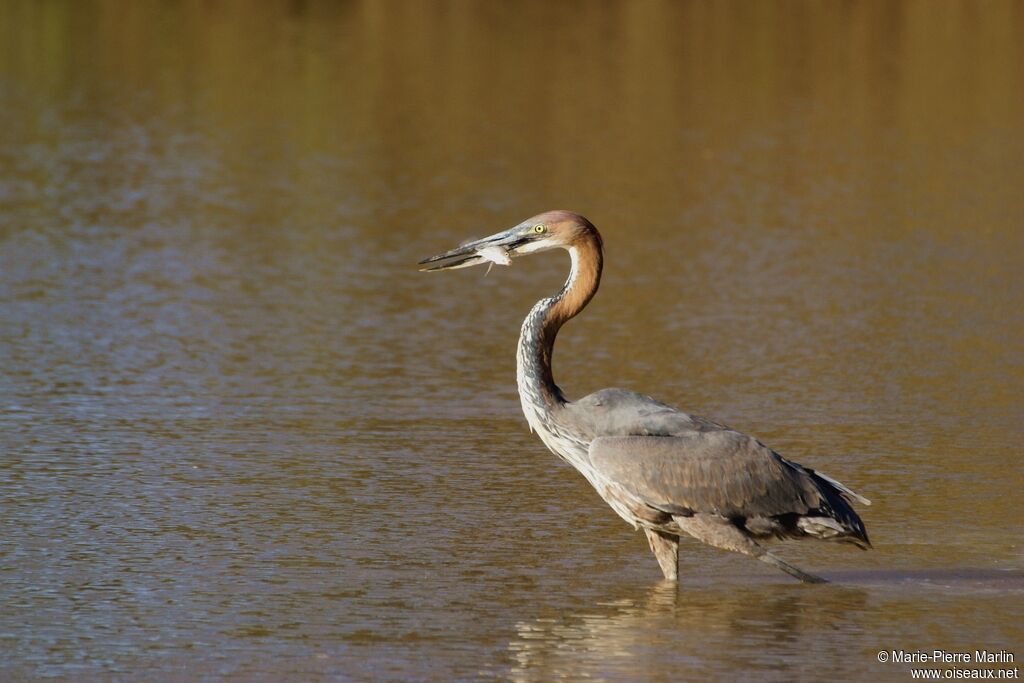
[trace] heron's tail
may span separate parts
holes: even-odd
[[[820,472],[814,472],[816,478],[822,479],[840,492],[847,499],[851,498],[857,502],[867,506],[871,506],[871,501],[853,491],[838,481]]]
[[[844,485],[832,478],[806,468],[821,498],[821,506],[814,512],[802,517],[798,522],[798,526],[810,535],[823,539],[850,542],[865,550],[872,547],[862,520],[851,505],[852,499],[870,506],[870,501],[854,492]]]

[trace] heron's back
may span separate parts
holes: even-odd
[[[864,525],[850,503],[850,496],[866,502],[839,482],[786,459],[757,440],[706,418],[689,415],[642,394],[618,389],[606,389],[564,406],[557,419],[559,433],[575,433],[575,444],[587,444],[585,456],[576,445],[573,458],[567,457],[588,479],[616,511],[633,524],[651,526],[651,519],[669,520],[672,515],[715,514],[733,522],[755,537],[798,537],[805,536],[852,541],[862,546],[869,545]]]

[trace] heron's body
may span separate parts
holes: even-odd
[[[497,246],[514,255],[560,247],[569,250],[572,265],[568,279],[558,294],[537,302],[523,323],[517,354],[518,388],[526,420],[549,449],[578,469],[616,513],[635,527],[643,528],[666,578],[677,579],[678,536],[686,534],[711,545],[753,556],[807,582],[822,581],[769,554],[757,541],[772,538],[812,538],[847,541],[864,548],[870,546],[864,526],[848,500],[867,501],[834,480],[786,460],[757,440],[708,419],[692,416],[643,395],[619,389],[604,389],[573,402],[566,399],[553,380],[551,361],[556,336],[561,326],[583,309],[598,289],[603,264],[602,239],[586,218],[570,212],[556,211],[536,216],[513,229],[424,261],[447,261],[433,270],[476,264],[479,251]]]

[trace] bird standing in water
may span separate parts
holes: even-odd
[[[582,311],[598,289],[603,265],[603,244],[598,230],[583,216],[567,211],[549,211],[502,232],[421,261],[427,271],[461,268],[488,262],[507,265],[512,257],[560,248],[569,252],[572,268],[561,291],[536,303],[523,323],[517,351],[518,390],[527,421],[549,449],[578,469],[619,516],[644,532],[666,579],[677,580],[679,537],[684,534],[715,547],[752,556],[807,583],[825,582],[771,554],[760,544],[760,540],[812,538],[850,542],[865,550],[870,546],[866,530],[850,502],[871,503],[837,481],[784,458],[754,438],[707,419],[687,414],[644,395],[620,389],[604,389],[575,401],[568,401],[552,378],[552,353],[560,326]]]

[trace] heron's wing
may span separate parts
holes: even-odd
[[[621,389],[603,389],[566,405],[578,427],[596,437],[601,436],[663,436],[686,435],[692,432],[726,430],[727,427],[707,419],[685,413],[645,395]]]
[[[786,460],[753,438],[728,429],[694,431],[674,436],[603,436],[592,441],[589,450],[591,463],[598,473],[628,490],[652,507],[674,514],[713,513],[730,518],[772,516],[793,513],[801,515],[822,506],[821,492],[813,479],[813,472]]]

